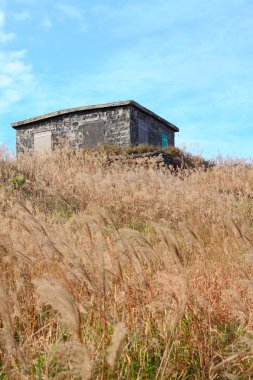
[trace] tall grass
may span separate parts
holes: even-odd
[[[112,166],[107,166],[107,151],[73,151],[64,149],[55,152],[50,156],[22,155],[17,160],[2,151],[0,163],[0,379],[232,379],[251,379],[253,371],[253,270],[253,165],[227,161],[207,170],[199,168],[179,171],[174,174],[167,170],[160,170],[150,167],[123,165],[120,160]]]

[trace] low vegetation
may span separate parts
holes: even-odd
[[[17,160],[2,149],[0,158],[0,379],[242,379],[252,379],[253,368],[253,164],[233,161],[220,162],[216,165],[199,165],[201,158],[196,158],[178,150],[170,151],[199,164],[184,166],[175,173],[168,169],[159,170],[144,166],[128,167],[119,160],[113,166],[106,166],[109,153],[107,147],[99,150],[82,151],[60,150],[51,155],[37,156],[22,155]],[[120,155],[137,153],[121,151]]]

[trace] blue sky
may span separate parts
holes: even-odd
[[[253,0],[212,0],[206,2],[202,0],[129,0],[125,1],[105,0],[0,0],[0,142],[13,149],[15,142],[15,133],[10,127],[11,122],[64,108],[115,101],[133,99],[180,127],[176,140],[177,145],[186,145],[188,150],[200,152],[207,157],[213,157],[220,153],[224,156],[252,157],[253,133]]]

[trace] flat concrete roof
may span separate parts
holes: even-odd
[[[154,113],[148,109],[142,106],[138,103],[132,100],[127,100],[129,101],[125,101],[94,105],[84,106],[57,111],[31,118],[25,120],[12,123],[11,126],[15,129],[22,127],[26,125],[34,123],[59,116],[78,112],[85,111],[102,109],[107,108],[113,108],[125,106],[133,106],[138,109],[156,119],[170,128],[177,132],[180,130],[174,125],[163,118]]]

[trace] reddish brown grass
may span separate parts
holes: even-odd
[[[3,151],[0,161],[0,271],[0,379],[91,379],[227,379],[231,378],[250,379],[253,372],[252,326],[253,322],[253,164],[228,162],[209,169],[183,170],[174,175],[168,171],[141,167],[129,168],[119,162],[111,167],[106,167],[106,154],[100,151],[81,151],[61,150],[49,156],[21,156],[16,160]]]

